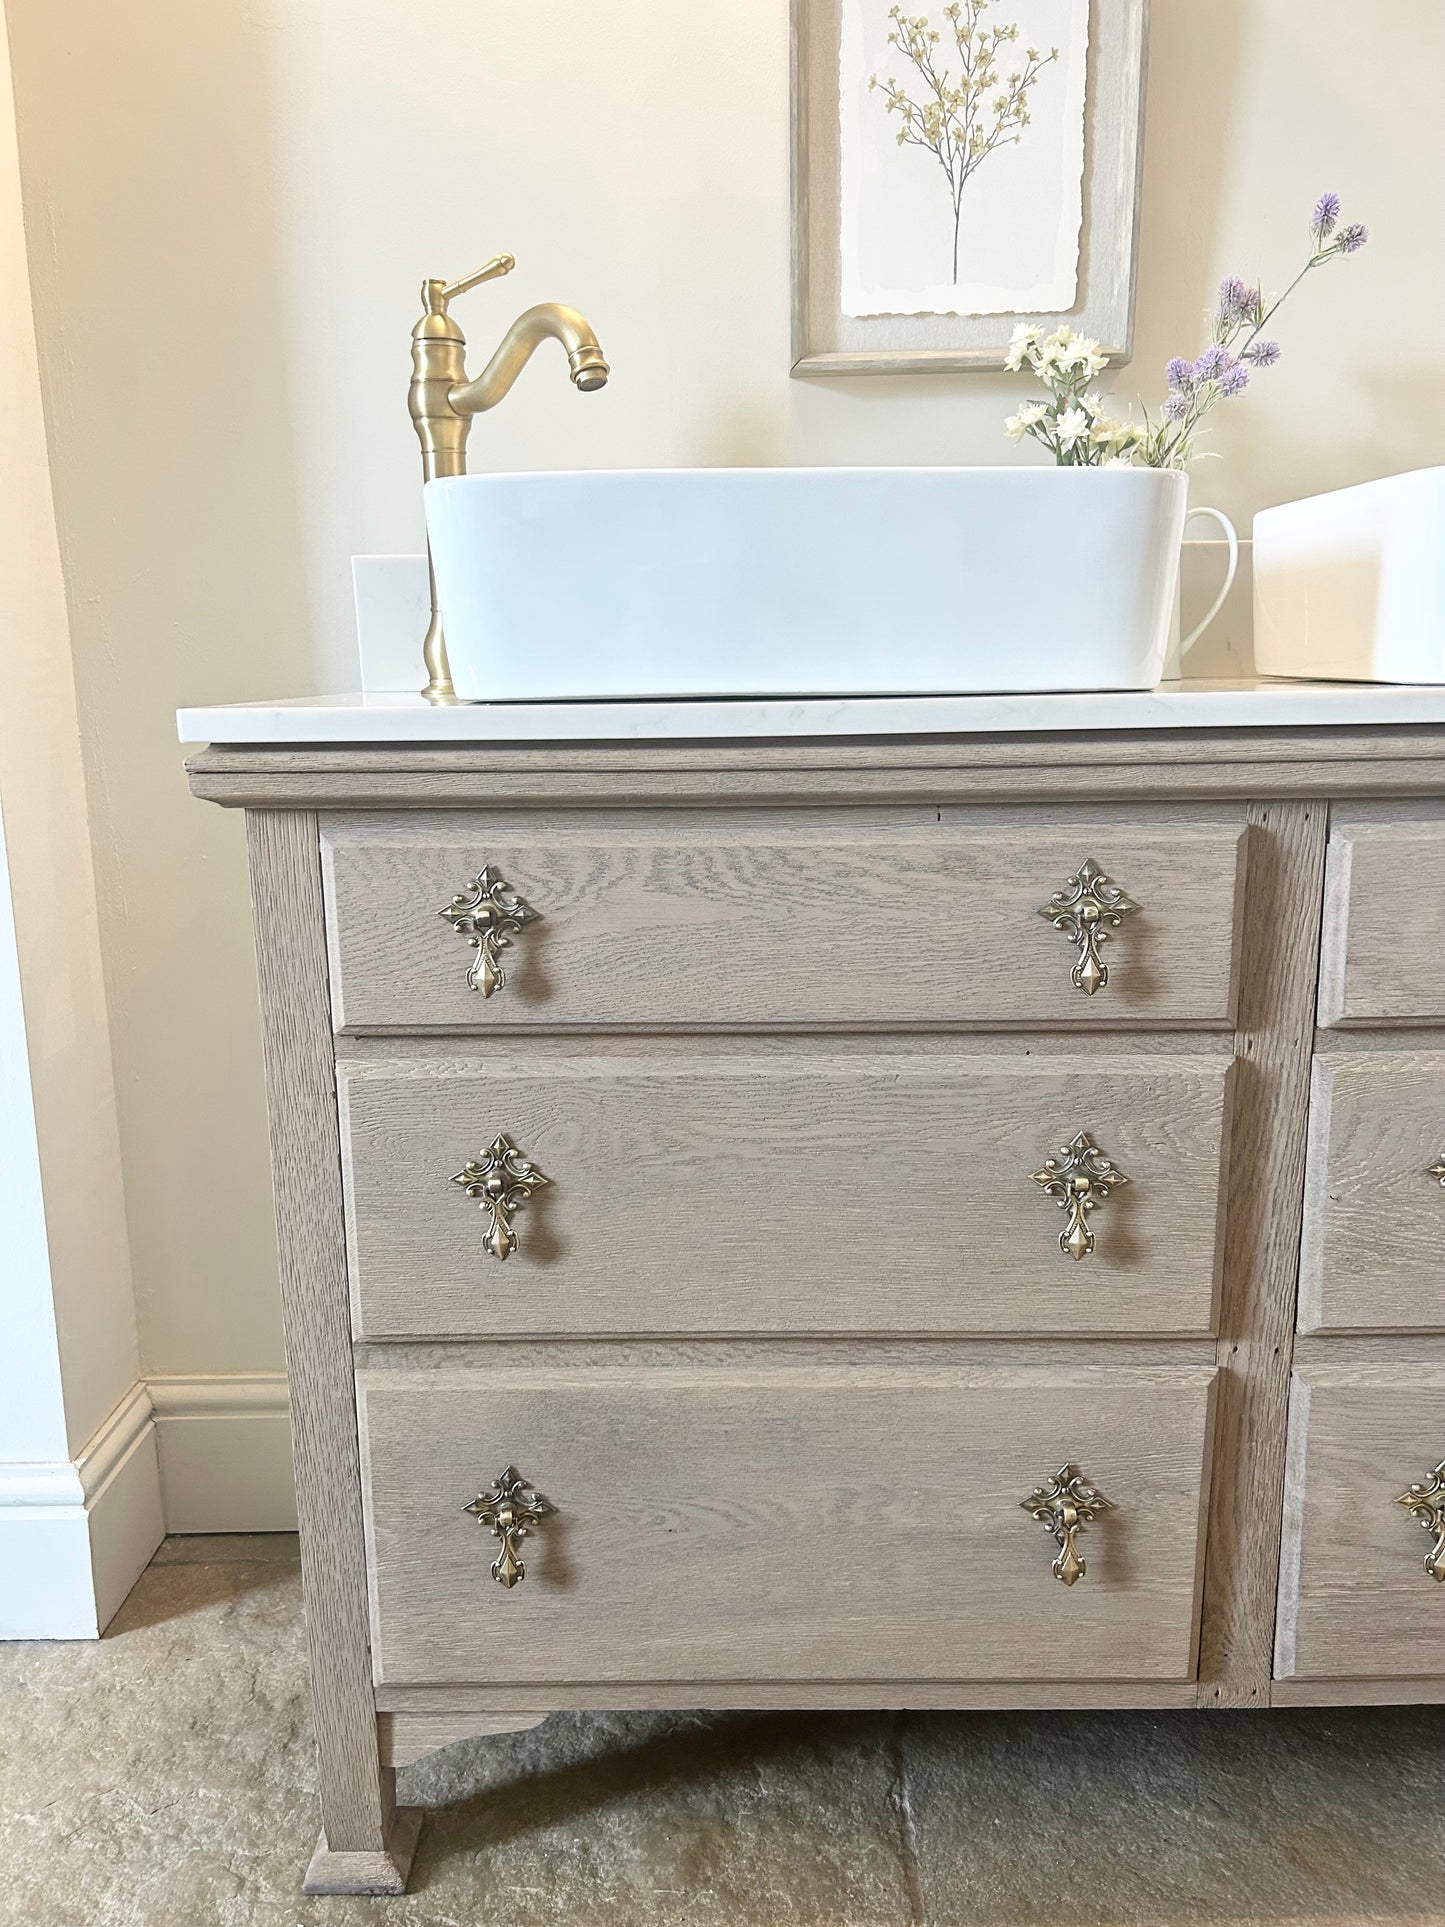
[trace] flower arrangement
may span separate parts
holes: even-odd
[[[1311,251],[1304,265],[1281,295],[1271,298],[1235,276],[1220,285],[1208,344],[1196,360],[1174,357],[1165,368],[1168,392],[1156,423],[1147,416],[1143,425],[1113,418],[1091,385],[1108,362],[1098,343],[1064,327],[1046,336],[1042,329],[1025,323],[1016,328],[1004,364],[1009,371],[1032,370],[1050,391],[1050,401],[1024,403],[1005,423],[1006,432],[1016,443],[1032,437],[1049,449],[1060,466],[1142,466],[1183,469],[1195,458],[1195,436],[1217,403],[1244,393],[1255,370],[1272,366],[1280,357],[1279,344],[1263,333],[1285,301],[1310,272],[1329,261],[1357,252],[1368,240],[1367,230],[1357,223],[1339,227],[1339,196],[1326,192],[1317,202],[1311,218]]]
[[[1107,414],[1102,398],[1089,386],[1108,364],[1097,340],[1077,335],[1066,326],[1046,337],[1040,328],[1022,324],[1016,328],[1004,364],[1014,373],[1027,365],[1050,390],[1050,402],[1025,402],[1005,423],[1006,434],[1018,443],[1028,436],[1041,442],[1053,453],[1059,466],[1131,465],[1146,431]]]

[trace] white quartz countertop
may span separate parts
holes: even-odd
[[[803,737],[1032,734],[1048,732],[1445,724],[1445,686],[1252,680],[1167,682],[1150,691],[1001,695],[596,702],[430,706],[418,695],[377,692],[186,708],[178,712],[178,734],[184,743],[304,745],[409,743],[418,744],[683,741]]]

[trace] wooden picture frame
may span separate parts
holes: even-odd
[[[1078,299],[1067,313],[1029,315],[843,314],[841,298],[839,68],[842,0],[791,0],[792,196],[792,374],[797,377],[1001,369],[1009,339],[1020,319],[1053,328],[1065,323],[1100,342],[1115,365],[1131,359],[1149,0],[1090,0]]]

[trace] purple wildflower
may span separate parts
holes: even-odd
[[[1222,373],[1219,379],[1220,394],[1225,397],[1231,397],[1239,394],[1249,385],[1250,370],[1239,361],[1233,361]]]
[[[1236,276],[1229,276],[1221,283],[1218,296],[1218,315],[1221,323],[1228,323],[1253,312],[1258,300],[1258,291]]]
[[[1217,379],[1230,364],[1231,358],[1226,349],[1219,343],[1212,343],[1201,355],[1193,365],[1192,378],[1196,384]]]
[[[1166,376],[1170,389],[1177,391],[1188,388],[1192,382],[1193,365],[1188,359],[1176,356],[1169,361],[1166,368]]]
[[[1320,197],[1315,207],[1311,223],[1313,231],[1322,237],[1327,236],[1332,233],[1338,221],[1340,210],[1340,201],[1337,193],[1327,192]]]
[[[1266,367],[1274,365],[1280,357],[1280,347],[1278,341],[1259,339],[1251,343],[1243,352],[1243,360],[1257,367]]]
[[[1168,395],[1162,406],[1162,415],[1170,421],[1181,421],[1187,414],[1191,405],[1189,395],[1177,389]]]
[[[1354,223],[1341,230],[1334,244],[1341,254],[1352,254],[1364,246],[1368,239],[1368,231],[1362,224]]]

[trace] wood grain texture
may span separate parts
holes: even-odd
[[[786,1057],[546,1059],[494,1047],[488,1056],[342,1066],[340,1077],[349,1243],[358,1338],[612,1332],[1070,1332],[1208,1334],[1215,1328],[1228,1057],[1112,1058],[1106,1071],[1088,1058]],[[449,1180],[504,1131],[552,1182],[516,1214],[522,1245],[504,1264],[484,1252],[485,1215]],[[1030,1176],[1083,1129],[1131,1180],[1093,1214],[1095,1253],[1078,1263],[1059,1250],[1064,1213]]]
[[[336,1881],[380,1879],[389,1858],[393,1881],[415,1828],[395,1807],[392,1773],[379,1762],[373,1698],[358,1443],[344,1256],[339,1139],[334,1091],[317,823],[304,813],[260,813],[247,820],[260,989],[281,1286],[289,1371],[292,1432],[323,1837],[313,1869],[314,1891],[400,1891],[394,1887],[335,1885]]]
[[[1416,1365],[1445,1368],[1445,1334],[1436,1333],[1332,1335],[1297,1334],[1293,1344],[1295,1371],[1320,1367],[1388,1366],[1412,1371]]]
[[[442,1057],[487,1056],[521,1057],[537,1063],[581,1057],[589,1061],[629,1060],[639,1054],[661,1059],[794,1058],[812,1056],[891,1058],[1033,1057],[1042,1060],[1088,1057],[1106,1078],[1114,1061],[1132,1057],[1232,1057],[1234,1032],[1201,1029],[1143,1030],[1128,1026],[1077,1033],[1063,1029],[995,1030],[933,1026],[902,1031],[800,1030],[618,1032],[532,1032],[493,1040],[479,1038],[475,1032],[381,1033],[335,1038],[338,1062],[347,1068],[402,1063],[422,1054]],[[1428,1033],[1379,1033],[1417,1045]]]
[[[206,798],[233,807],[317,810],[356,808],[400,810],[492,806],[616,807],[637,804],[767,805],[880,803],[1075,802],[1090,808],[1112,800],[1206,800],[1257,797],[1313,799],[1327,793],[1343,797],[1420,792],[1445,795],[1444,754],[1432,760],[1405,758],[1390,762],[1321,761],[1313,764],[1168,760],[1145,766],[1129,760],[1096,768],[990,765],[941,773],[929,767],[780,771],[761,777],[751,772],[669,769],[643,774],[561,773],[552,778],[511,772],[426,774],[362,770],[341,775],[311,773],[217,774],[204,778]]]
[[[792,144],[792,373],[819,376],[999,369],[1017,316],[847,315],[842,310],[840,276],[839,0],[791,0]],[[1090,36],[1087,105],[1089,163],[1085,174],[1078,296],[1067,315],[1036,317],[1048,325],[1060,320],[1103,342],[1115,365],[1131,357],[1148,0],[1095,0]]]
[[[1413,1482],[1425,1480],[1445,1454],[1445,1367],[1410,1364],[1311,1364],[1297,1369],[1291,1416],[1291,1484],[1278,1611],[1277,1668],[1281,1676],[1321,1679],[1439,1677],[1445,1624],[1445,1588],[1427,1574],[1422,1563],[1432,1541],[1394,1500]]]
[[[1429,1705],[1445,1703],[1445,1677],[1396,1679],[1371,1677],[1351,1680],[1321,1681],[1298,1679],[1276,1679],[1272,1689],[1272,1703],[1277,1706],[1362,1706]]]
[[[522,1030],[563,1027],[904,1026],[917,1023],[1097,1027],[1123,1023],[1227,1025],[1233,1016],[1234,939],[1240,890],[1243,811],[1164,808],[1145,811],[993,812],[839,811],[719,812],[450,814],[398,820],[345,815],[323,821],[335,1019],[342,1030]],[[438,913],[489,863],[542,915],[512,942],[506,988],[486,1000],[465,981],[473,953]],[[1110,982],[1090,998],[1070,981],[1077,951],[1037,912],[1092,855],[1141,907],[1103,947]]]
[[[961,1339],[928,1335],[901,1338],[872,1335],[848,1337],[778,1334],[742,1339],[710,1337],[554,1338],[530,1333],[520,1345],[516,1339],[385,1341],[358,1343],[352,1350],[358,1369],[371,1374],[510,1368],[524,1355],[529,1368],[654,1369],[725,1367],[750,1372],[762,1367],[901,1368],[920,1371],[947,1369],[949,1383],[961,1387],[995,1382],[1001,1371],[1063,1370],[1080,1377],[1097,1376],[1102,1380],[1143,1367],[1201,1369],[1217,1363],[1217,1339],[1078,1339],[1011,1334],[997,1338]]]
[[[1319,1058],[1300,1308],[1315,1332],[1434,1330],[1428,1291],[1445,1197],[1408,1161],[1434,1117],[1430,1092],[1445,988],[1433,913],[1445,794],[1445,731],[1435,729],[797,743],[208,752],[193,765],[198,790],[305,806],[250,823],[326,1841],[312,1874],[335,1891],[399,1892],[415,1821],[393,1812],[392,1765],[453,1738],[568,1707],[1214,1705],[1440,1700],[1438,1588],[1422,1572],[1425,1537],[1390,1501],[1445,1453],[1445,1337],[1302,1336],[1286,1478],[1286,1421],[1324,849],[1321,793],[1377,799],[1334,808],[1320,1020],[1361,1026]],[[362,991],[462,975],[468,953],[434,913],[466,877],[438,872],[422,958],[386,922],[416,901],[413,862],[501,834],[558,897],[509,955],[519,970],[504,996],[439,1016],[408,989],[339,1045],[355,1185],[350,1228],[369,1342],[352,1352],[316,803],[329,807],[327,864],[346,857]],[[1017,897],[1042,976],[993,941],[1037,849],[1053,861],[1045,895],[1089,852],[1168,926],[1126,925],[1109,953],[1120,1002],[1067,988],[1068,946]],[[1061,1217],[1026,1177],[1069,1128],[1090,1128],[1135,1182],[1097,1216],[1097,1257],[1071,1267],[1053,1245]],[[504,1128],[554,1177],[507,1267],[480,1256],[481,1216],[445,1180]],[[488,1539],[458,1508],[512,1457],[565,1509],[528,1545],[541,1563],[510,1597],[487,1577]],[[1049,1542],[1016,1499],[1072,1454],[1121,1506],[1086,1537],[1092,1571],[1071,1594],[1048,1576]],[[372,1668],[354,1367],[359,1364],[374,1471],[375,1608],[393,1649]],[[600,921],[614,1004],[582,1017]],[[1193,1528],[1213,1485],[1201,1624]],[[1251,799],[1241,915],[1221,879],[1239,877],[1240,798]],[[1270,1687],[1282,1543],[1281,1654],[1295,1670]],[[1165,1166],[1184,1172],[1171,1217],[1159,1217]],[[1220,1197],[1229,1207],[1217,1290],[1214,1251]],[[438,1022],[425,1044],[383,1032]],[[772,1248],[749,1250],[750,1209]]]
[[[601,1683],[572,1682],[528,1689],[527,1699],[554,1711],[739,1709],[762,1710],[857,1709],[1017,1710],[1070,1708],[1184,1708],[1196,1705],[1194,1681],[1070,1681],[1063,1689],[1056,1680],[992,1681],[909,1681],[890,1678],[878,1681],[691,1681],[674,1679]],[[467,1708],[484,1714],[517,1704],[517,1689],[501,1682],[437,1687],[379,1686],[377,1704],[409,1715],[465,1717]]]
[[[567,776],[581,774],[646,776],[678,771],[754,774],[879,770],[977,771],[989,768],[1104,771],[1117,763],[1148,769],[1172,762],[1200,765],[1254,763],[1262,772],[1278,763],[1311,767],[1323,758],[1372,766],[1409,760],[1432,764],[1445,753],[1445,724],[1270,729],[1266,727],[1092,731],[759,737],[667,740],[520,742],[402,742],[386,744],[218,744],[195,751],[184,767],[198,782],[223,771],[367,776],[377,773]]]
[[[1312,1077],[1308,1167],[1301,1261],[1299,1324],[1303,1332],[1445,1331],[1445,1193],[1428,1168],[1445,1156],[1445,1053],[1430,1051],[1353,1053],[1334,1049],[1316,1056]]]
[[[518,1368],[359,1378],[375,1593],[378,1685],[495,1680],[500,1659],[509,1685],[648,1680],[1187,1679],[1193,1671],[1204,1474],[1214,1368],[1123,1374],[1104,1384],[1067,1373],[1012,1373],[961,1394],[944,1373],[813,1370],[536,1371]],[[1077,1460],[1117,1507],[1087,1533],[1088,1576],[1071,1590],[1051,1576],[1052,1540],[1019,1503],[1067,1459]],[[511,1462],[560,1508],[526,1543],[527,1578],[510,1594],[488,1577],[494,1543],[463,1507]]]
[[[531,1730],[549,1716],[546,1712],[461,1712],[383,1712],[378,1717],[379,1748],[383,1763],[391,1768],[408,1765],[429,1754],[463,1740]]]
[[[405,1893],[423,1817],[422,1809],[399,1809],[385,1851],[335,1851],[329,1846],[325,1834],[321,1836],[301,1885],[305,1895],[372,1897],[399,1896]]]
[[[1322,897],[1326,812],[1322,803],[1253,804],[1242,942],[1240,1007],[1231,1137],[1219,1358],[1222,1370],[1200,1665],[1200,1702],[1220,1706],[1268,1704],[1272,1671],[1271,1625],[1279,1570],[1289,1376],[1305,1155],[1305,1134]]]
[[[1360,804],[1332,811],[1328,859],[1327,914],[1322,949],[1318,1022],[1324,1027],[1445,1020],[1445,811],[1436,803]]]
[[[230,806],[416,808],[707,803],[729,805],[872,803],[1099,802],[1116,798],[1245,798],[1445,795],[1445,726],[1303,730],[1169,730],[993,736],[817,739],[650,744],[430,745],[324,747],[210,746],[186,763],[193,793]]]

